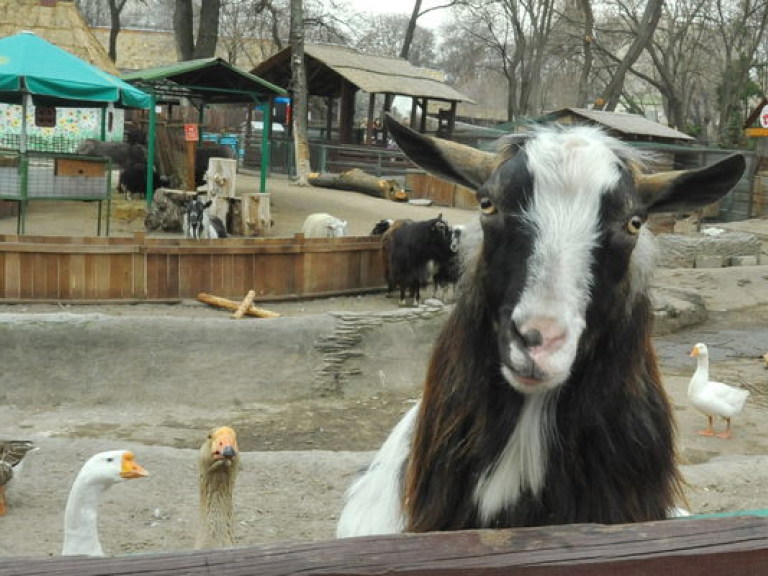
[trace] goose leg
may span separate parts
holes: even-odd
[[[726,424],[726,430],[723,432],[716,435],[721,438],[728,439],[731,437],[731,419],[729,418],[725,418]]]
[[[699,431],[698,434],[704,436],[713,436],[715,435],[713,425],[713,418],[712,416],[708,416],[708,425],[707,429]]]
[[[0,485],[0,516],[5,515],[7,511],[6,499],[5,490],[5,486]]]

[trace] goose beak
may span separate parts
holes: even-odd
[[[690,355],[690,357],[698,357],[699,355],[699,349],[696,347],[694,347],[691,352]]]
[[[149,476],[149,473],[140,465],[134,461],[134,454],[131,452],[125,452],[122,457],[121,470],[120,476],[125,479],[131,479],[145,477]]]
[[[230,461],[236,457],[238,453],[238,448],[236,434],[232,428],[228,427],[220,427],[213,432],[211,436],[211,444],[212,456],[214,460],[223,460]]]

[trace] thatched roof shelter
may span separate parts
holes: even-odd
[[[92,32],[78,10],[73,0],[0,0],[0,37],[6,37],[28,29],[40,37],[112,75],[119,76],[119,72],[109,57],[105,49]]]
[[[339,126],[341,142],[350,142],[354,108],[354,93],[361,89],[370,95],[368,111],[368,126],[373,122],[375,94],[388,95],[384,112],[388,112],[392,96],[400,95],[411,97],[414,102],[411,113],[411,125],[415,127],[417,106],[421,108],[421,131],[425,129],[427,102],[432,99],[446,103],[448,107],[441,115],[441,121],[445,122],[444,132],[448,137],[453,131],[457,102],[473,102],[470,98],[445,83],[439,71],[414,66],[404,59],[364,54],[348,47],[329,45],[306,44],[304,48],[308,91],[310,95],[341,100]],[[291,58],[292,50],[290,46],[277,53],[254,68],[251,73],[279,86],[289,88],[291,81]]]

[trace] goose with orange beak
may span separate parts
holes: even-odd
[[[149,473],[136,461],[133,453],[127,450],[116,450],[99,453],[93,456],[85,463],[77,475],[70,491],[65,510],[64,527],[64,539],[62,555],[75,555],[104,556],[98,533],[98,506],[103,493],[113,485],[127,480],[148,477]]]

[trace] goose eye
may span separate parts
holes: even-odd
[[[643,223],[642,217],[635,215],[628,220],[626,224],[626,229],[630,234],[635,235],[639,233]]]
[[[107,462],[113,462],[114,460],[114,459],[110,457],[111,458],[107,458]]]
[[[489,197],[485,196],[480,199],[479,202],[480,209],[483,214],[487,214],[489,215],[495,213],[496,209],[493,203]]]

